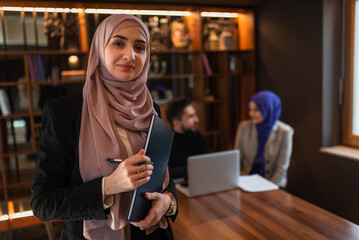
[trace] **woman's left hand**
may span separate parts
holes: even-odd
[[[142,230],[146,229],[157,224],[169,208],[170,204],[170,197],[166,194],[158,193],[154,192],[156,193],[146,193],[145,196],[147,199],[152,201],[152,206],[148,214],[145,219],[138,222],[131,222],[131,224],[138,227]]]

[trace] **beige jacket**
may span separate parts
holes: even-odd
[[[292,146],[293,128],[286,124],[278,120],[273,127],[265,145],[264,155],[265,163],[265,177],[274,183],[281,187],[285,187],[287,183],[287,170],[289,166],[292,150]],[[256,156],[258,143],[257,130],[254,124],[249,119],[241,122],[238,126],[236,135],[234,148],[240,150],[241,171],[247,174],[249,174],[251,170],[254,159]]]

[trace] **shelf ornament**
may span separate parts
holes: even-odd
[[[188,30],[184,22],[178,19],[177,19],[172,22],[171,31],[171,39],[172,43],[175,48],[187,48],[191,40],[190,37]]]
[[[64,44],[64,40],[65,26],[61,18],[59,18],[57,13],[51,13],[45,12],[44,15],[44,32],[48,39],[48,48],[51,50],[56,50],[63,49]]]

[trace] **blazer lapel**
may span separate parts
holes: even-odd
[[[269,147],[270,147],[275,139],[278,132],[278,121],[276,121],[275,126],[274,124],[273,128],[270,133],[266,142],[265,147],[265,152],[267,152]]]

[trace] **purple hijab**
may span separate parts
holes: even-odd
[[[256,124],[256,128],[258,133],[258,147],[257,154],[253,163],[252,169],[250,173],[251,174],[257,173],[263,176],[265,175],[265,170],[264,151],[265,145],[269,135],[274,125],[279,118],[281,114],[281,101],[279,97],[274,93],[270,91],[261,91],[256,94],[249,99],[254,102],[264,118],[263,122]]]

